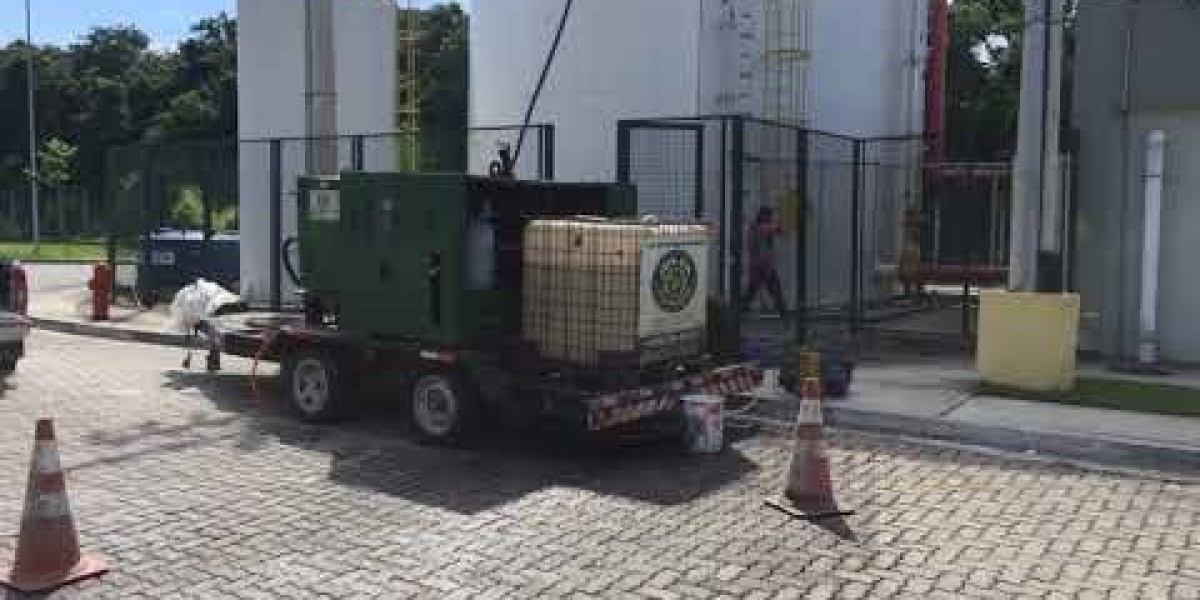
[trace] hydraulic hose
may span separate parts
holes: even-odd
[[[304,287],[298,274],[293,265],[291,257],[291,252],[298,242],[297,236],[290,236],[282,243],[281,252],[283,265],[288,275],[296,286],[300,289]]]

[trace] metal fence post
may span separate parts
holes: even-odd
[[[719,122],[720,128],[719,151],[719,182],[718,187],[719,201],[718,226],[717,230],[719,283],[719,290],[724,295],[731,294],[726,270],[727,236],[724,225],[726,223],[728,207],[728,149],[728,124],[723,118]]]
[[[275,138],[269,142],[270,212],[270,241],[271,247],[269,253],[271,258],[270,271],[270,302],[272,310],[280,310],[282,306],[281,256],[282,236],[282,198],[283,194],[282,179],[282,149],[281,140]]]
[[[705,214],[704,197],[704,172],[705,150],[705,138],[706,128],[703,123],[696,128],[695,169],[695,208],[694,215],[697,220],[702,220]]]
[[[364,136],[360,135],[354,135],[351,140],[351,169],[355,171],[365,171],[365,166],[364,153],[365,149]]]
[[[551,124],[541,126],[541,144],[542,148],[541,169],[541,178],[548,181],[554,180],[555,176],[555,126]]]
[[[630,163],[631,159],[631,141],[632,123],[625,120],[618,121],[617,132],[617,181],[623,184],[627,184],[631,183]]]
[[[744,178],[745,120],[739,116],[734,116],[730,118],[731,127],[731,162],[730,184],[731,188],[729,233],[731,250],[730,263],[730,288],[732,292],[731,304],[734,310],[737,335],[740,339],[742,318],[744,309],[742,301],[742,274],[743,270],[744,232],[743,224]]]
[[[807,232],[808,179],[808,157],[809,131],[798,128],[796,137],[797,151],[795,170],[796,200],[796,292],[795,307],[796,343],[802,345],[807,342],[807,303],[808,299],[807,286],[808,239]]]
[[[862,310],[861,288],[862,284],[862,242],[861,238],[862,220],[862,185],[863,157],[865,141],[861,139],[855,139],[853,143],[852,158],[852,220],[851,243],[852,260],[851,269],[851,332],[858,333],[861,324]]]

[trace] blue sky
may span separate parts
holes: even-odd
[[[153,45],[158,47],[173,46],[178,40],[186,35],[191,24],[206,16],[213,15],[223,10],[231,14],[236,13],[236,0],[30,0],[33,8],[33,32],[35,43],[67,44],[73,41],[93,27],[120,24],[134,24],[150,35]],[[25,36],[24,0],[0,0],[0,46]],[[417,0],[418,4],[426,5],[433,4],[435,0]]]

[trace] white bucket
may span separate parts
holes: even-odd
[[[779,395],[782,391],[782,387],[780,383],[780,376],[781,374],[779,369],[769,369],[764,372],[764,378],[761,389],[768,394]]]
[[[691,452],[701,454],[716,454],[721,452],[723,448],[723,420],[724,398],[720,396],[710,395],[692,395],[683,397],[683,405],[685,425],[685,444]]]

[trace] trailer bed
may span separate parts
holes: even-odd
[[[762,371],[754,364],[717,364],[698,362],[671,374],[641,381],[626,388],[611,389],[571,384],[572,377],[539,376],[529,372],[507,374],[522,401],[537,398],[535,405],[589,431],[612,430],[654,417],[680,411],[683,396],[698,394],[731,396],[751,391],[762,382]],[[362,358],[365,375],[370,373],[369,361],[389,356],[394,359],[385,363],[407,365],[416,373],[427,369],[426,365],[453,366],[460,357],[456,351],[423,344],[415,340],[369,338],[329,328],[307,326],[302,314],[280,313],[246,313],[219,318],[214,324],[220,334],[224,353],[263,361],[282,362],[297,344],[310,348],[331,349]],[[497,387],[489,381],[480,388]],[[512,406],[512,402],[499,402],[498,406]]]

